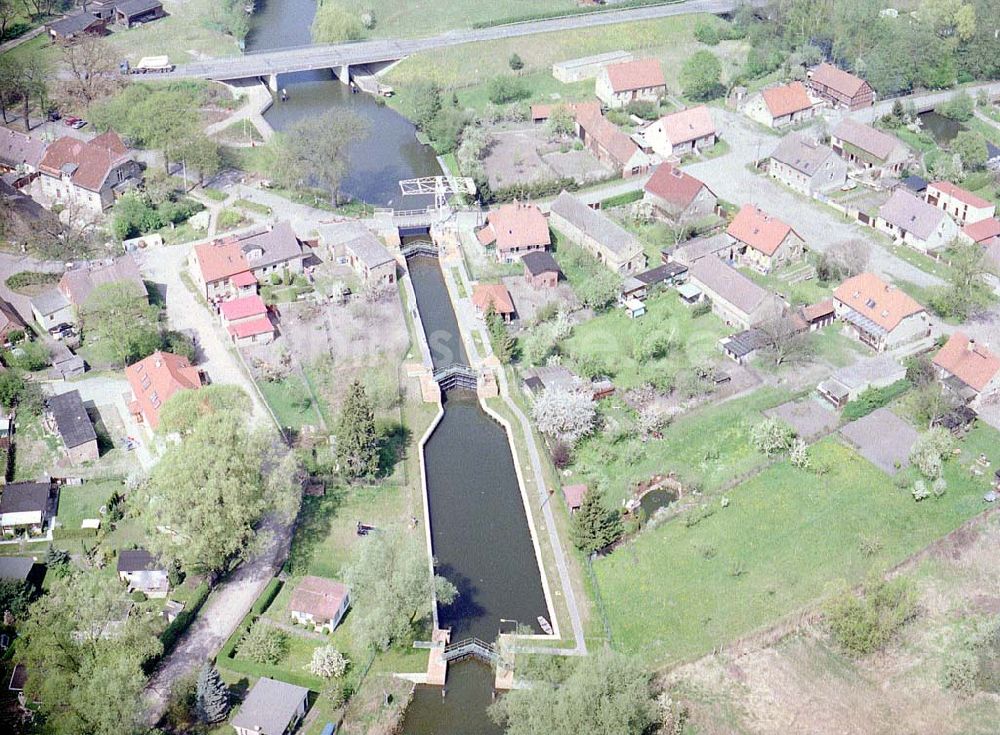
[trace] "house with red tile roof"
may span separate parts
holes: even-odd
[[[747,266],[766,274],[777,268],[802,258],[805,248],[803,239],[787,224],[751,204],[744,204],[727,229],[727,234],[733,244],[737,261],[742,265]]]
[[[979,343],[962,332],[954,332],[933,359],[933,363],[946,387],[963,402],[974,408],[1000,398],[1000,357],[989,350],[987,346]]]
[[[187,358],[168,352],[158,351],[125,369],[134,397],[129,406],[130,411],[135,417],[155,430],[159,426],[161,408],[173,395],[182,390],[192,390],[200,388],[202,383],[200,371],[191,365]]]
[[[302,273],[304,261],[308,255],[303,242],[297,237],[289,222],[281,222],[263,229],[226,237],[197,245],[193,248],[189,257],[189,265],[193,279],[206,299],[216,301],[243,295],[249,291],[256,292],[254,284],[273,278],[276,274],[282,277]]]
[[[993,218],[996,212],[996,207],[994,203],[986,200],[948,181],[936,181],[928,184],[925,197],[927,202],[941,209],[949,215],[961,226],[972,224]]]
[[[977,244],[987,247],[993,244],[1000,245],[1000,219],[994,218],[979,221],[971,224],[967,224],[962,230],[962,235],[968,240]]]
[[[601,105],[597,102],[565,102],[561,103],[551,103],[533,104],[530,108],[530,114],[532,122],[536,124],[542,124],[549,120],[556,111],[562,109],[566,110],[568,114],[574,117],[579,114],[591,114],[595,112],[600,112]]]
[[[219,306],[219,313],[223,324],[237,346],[246,346],[256,344],[268,344],[273,341],[275,332],[274,327],[269,317],[267,308],[262,298],[257,293],[222,302]]]
[[[945,249],[959,234],[960,229],[946,212],[924,200],[917,197],[902,188],[898,188],[879,209],[874,225],[876,229],[885,233],[898,242],[909,245],[923,252],[934,252]]]
[[[492,304],[498,314],[506,321],[510,321],[516,312],[508,288],[502,284],[479,284],[473,286],[472,301],[479,315],[485,315]]]
[[[702,105],[691,108],[664,116],[642,129],[642,136],[648,148],[663,158],[679,157],[696,151],[712,147],[717,142],[717,132],[715,123],[707,107]]]
[[[862,342],[879,352],[905,347],[909,350],[930,342],[932,335],[932,329],[926,309],[910,296],[872,273],[862,273],[847,280],[834,290],[834,305],[837,318],[843,321],[850,332]]]
[[[797,81],[789,84],[772,87],[763,90],[750,98],[744,108],[744,112],[753,119],[771,128],[777,128],[797,123],[812,117],[814,113],[814,102],[810,97],[805,86]]]
[[[875,98],[874,90],[866,81],[831,64],[825,62],[808,72],[806,85],[814,95],[827,102],[834,108],[850,110],[857,110],[872,106]]]
[[[299,583],[294,590],[288,606],[292,619],[297,623],[313,627],[318,632],[324,631],[331,633],[336,629],[350,605],[350,592],[347,586],[337,581],[307,574]]]
[[[88,141],[66,136],[49,145],[37,168],[42,176],[35,182],[41,201],[49,207],[70,202],[80,205],[93,214],[99,214],[112,205],[118,196],[142,182],[142,169],[120,137],[111,130]]]
[[[657,101],[666,94],[666,83],[660,62],[656,59],[642,59],[607,65],[597,76],[595,94],[607,107],[615,109],[623,108],[631,102],[641,100]]]
[[[562,486],[562,491],[565,501],[571,513],[575,513],[581,506],[588,489],[586,484],[574,484]]]
[[[609,167],[624,178],[643,174],[649,169],[651,161],[633,139],[597,111],[586,109],[576,115],[576,129],[577,135],[587,149],[603,164]]]
[[[718,199],[714,192],[703,182],[679,168],[668,163],[663,163],[658,167],[644,187],[643,199],[650,205],[655,212],[674,222],[689,221],[712,214],[717,205]]]
[[[536,205],[516,201],[503,205],[487,214],[487,224],[477,232],[478,241],[486,247],[494,249],[497,259],[503,263],[512,263],[528,253],[546,250],[552,244],[547,219]]]

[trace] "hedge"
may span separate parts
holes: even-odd
[[[912,383],[905,378],[887,386],[880,388],[869,388],[862,392],[857,399],[848,403],[843,409],[842,416],[844,420],[851,421],[859,419],[886,405],[910,389]]]
[[[192,623],[209,595],[210,589],[206,582],[202,582],[194,591],[191,598],[186,606],[168,626],[163,630],[159,636],[163,646],[163,656],[171,651],[180,637]]]
[[[644,195],[644,191],[640,189],[633,191],[625,192],[608,198],[601,201],[601,208],[610,208],[629,204],[642,199]]]
[[[478,29],[569,16],[601,12],[608,12],[613,9],[602,4],[597,5],[585,6],[569,9],[542,11],[515,16],[477,22],[472,25],[473,29]],[[613,11],[650,6],[676,4],[682,0],[623,0],[614,4]]]
[[[96,538],[98,532],[97,529],[92,529],[78,528],[74,529],[68,528],[55,528],[52,533],[52,537],[53,541],[79,540],[90,540]]]
[[[278,578],[273,578],[268,584],[253,605],[251,609],[252,613],[259,617],[266,611],[277,595],[284,583]]]

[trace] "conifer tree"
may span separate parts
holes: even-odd
[[[230,702],[228,689],[222,680],[217,669],[207,662],[200,672],[198,677],[196,691],[196,706],[199,719],[204,722],[209,724],[221,722],[228,716]]]
[[[572,532],[575,545],[581,550],[587,553],[593,553],[607,546],[617,539],[622,533],[621,515],[616,511],[606,508],[597,490],[589,489],[586,494],[580,507],[574,516]]]
[[[376,474],[378,467],[378,439],[375,426],[373,408],[365,390],[359,381],[354,381],[350,388],[340,416],[336,432],[337,442],[337,459],[342,471],[350,478],[372,477]]]

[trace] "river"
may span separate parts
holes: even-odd
[[[350,146],[348,172],[340,187],[345,195],[379,206],[388,206],[398,209],[411,209],[426,206],[433,202],[421,197],[401,197],[398,182],[402,179],[441,174],[434,150],[416,140],[414,126],[408,119],[370,95],[351,92],[349,87],[336,80],[332,72],[326,70],[282,75],[278,84],[288,92],[288,101],[276,101],[264,117],[278,131],[286,130],[297,121],[331,111],[348,110],[360,116],[366,125],[365,134]],[[316,0],[259,0],[246,46],[249,53],[311,44],[310,27],[316,8]]]

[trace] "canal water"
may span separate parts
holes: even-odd
[[[287,90],[288,101],[276,100],[264,118],[278,131],[287,130],[298,121],[333,111],[350,111],[362,118],[366,125],[365,134],[350,146],[348,172],[340,186],[345,195],[376,205],[404,209],[422,208],[432,203],[432,197],[401,197],[398,182],[402,179],[439,175],[441,171],[433,149],[416,141],[414,124],[369,94],[353,94],[348,86],[339,82],[328,69],[279,76],[279,86]],[[249,53],[311,44],[310,26],[316,11],[316,0],[258,0],[251,31],[246,44]]]
[[[438,572],[453,582],[460,592],[455,604],[439,608],[439,622],[442,628],[451,628],[453,642],[472,636],[494,643],[501,628],[508,632],[517,625],[528,626],[541,634],[536,617],[549,615],[511,451],[506,431],[483,410],[474,392],[455,390],[443,395],[444,415],[425,446],[431,538]],[[404,735],[455,735],[500,733],[485,713],[492,696],[492,670],[476,662],[465,662],[450,668],[445,698],[439,688],[418,686],[403,725]],[[408,268],[435,368],[468,361],[439,261],[420,255],[408,260]]]

